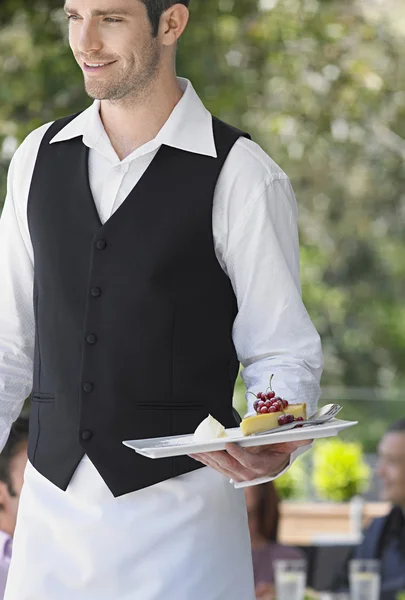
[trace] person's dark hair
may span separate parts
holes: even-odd
[[[272,481],[254,486],[253,489],[255,495],[257,516],[258,520],[258,527],[260,532],[268,542],[277,542],[279,522],[279,497]]]
[[[28,441],[28,430],[29,418],[21,414],[13,424],[7,441],[0,455],[0,481],[6,482],[10,496],[15,496],[16,494],[12,487],[10,472],[10,464],[12,460],[18,453],[21,449],[22,443]]]
[[[387,430],[387,433],[397,432],[401,432],[405,433],[405,418],[401,418],[390,425]]]
[[[159,29],[160,19],[163,13],[171,7],[177,4],[182,4],[188,7],[190,0],[141,0],[145,5],[147,9],[149,18],[152,26],[152,32],[154,37],[156,37],[158,33]]]

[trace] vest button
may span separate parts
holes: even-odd
[[[83,432],[82,430],[81,436],[82,440],[87,441],[89,441],[93,436],[93,435],[92,431],[88,430],[84,430]]]
[[[96,245],[97,249],[102,250],[104,250],[107,246],[107,242],[103,239],[99,239],[98,241],[97,239]]]
[[[88,393],[92,392],[94,388],[93,384],[89,382],[87,382],[83,384],[83,390]]]
[[[91,295],[94,297],[99,297],[101,294],[102,293],[100,288],[96,287],[93,287],[91,290]]]
[[[91,344],[95,344],[97,340],[97,336],[94,334],[88,334],[86,338],[87,343]]]

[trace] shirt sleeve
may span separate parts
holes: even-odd
[[[295,196],[288,178],[282,172],[265,178],[239,207],[236,218],[228,221],[228,228],[223,238],[227,242],[217,246],[223,250],[220,260],[232,283],[238,303],[238,314],[233,327],[233,338],[238,357],[243,367],[241,374],[247,389],[255,393],[266,390],[273,374],[272,387],[276,394],[293,403],[306,402],[309,416],[315,412],[320,395],[320,379],[323,367],[323,359],[320,338],[302,301],[300,281],[299,248],[297,218],[298,214]],[[298,456],[308,449],[309,445],[292,453],[289,466],[276,476],[283,474]],[[238,487],[271,481],[275,477],[268,477],[248,483],[234,484]],[[248,411],[253,411],[254,396],[247,393]]]
[[[33,266],[32,249],[25,220],[17,203],[17,197],[24,186],[22,182],[26,174],[22,168],[17,166],[21,151],[17,151],[11,163],[8,175],[6,200],[0,220],[0,279],[1,283],[0,306],[0,450],[5,446],[13,420],[17,418],[32,388],[32,378],[35,331],[33,307]],[[18,198],[26,206],[26,199]]]
[[[272,388],[277,394],[293,403],[307,402],[309,415],[315,412],[320,394],[320,379],[323,363],[320,339],[302,301],[299,277],[299,253],[296,200],[288,179],[284,177],[264,181],[233,226],[223,260],[237,297],[238,312],[233,329],[233,339],[240,362],[243,366],[242,377],[248,390],[255,392],[265,391],[273,374]],[[250,411],[255,398],[248,393],[247,400]]]

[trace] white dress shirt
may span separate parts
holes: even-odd
[[[297,226],[297,205],[288,177],[256,143],[241,137],[230,152],[219,178],[215,192],[213,207],[213,230],[216,255],[221,266],[230,279],[237,298],[238,312],[233,329],[233,339],[238,357],[244,368],[242,375],[247,388],[253,391],[263,391],[268,387],[270,375],[274,374],[272,386],[276,393],[292,402],[307,402],[309,414],[315,411],[320,393],[319,383],[323,364],[320,340],[302,302],[299,275],[299,250]],[[34,274],[34,259],[27,219],[27,202],[31,180],[40,143],[50,124],[46,124],[30,134],[14,155],[8,174],[8,191],[0,225],[0,449],[5,444],[12,423],[20,413],[24,400],[31,392],[34,348],[33,278]],[[89,149],[89,177],[94,200],[102,223],[109,219],[137,183],[163,144],[203,155],[216,156],[211,117],[188,80],[178,79],[184,94],[157,136],[137,149],[121,161],[112,147],[99,115],[100,102],[96,101],[55,136],[50,144],[80,135]],[[248,401],[251,407],[253,397],[249,394]]]
[[[248,526],[243,491],[234,489],[222,475],[207,467],[115,499],[88,457],[84,456],[65,492],[53,485],[28,462],[20,504],[5,600],[71,600],[191,600],[251,600],[255,597]],[[232,333],[247,388],[258,391],[266,389],[272,372],[275,392],[293,402],[307,401],[311,413],[318,401],[322,358],[319,338],[301,301],[296,202],[286,175],[255,143],[241,138],[231,151],[218,180],[213,207],[213,229],[216,254],[235,291],[239,308]],[[34,342],[33,285],[34,259],[27,221],[27,198],[39,146],[49,124],[31,133],[16,153],[9,172],[8,193],[0,227],[0,445],[5,443],[9,430],[32,386]],[[80,135],[89,149],[89,182],[101,221],[105,222],[127,197],[163,144],[210,156],[216,156],[211,117],[189,83],[180,79],[184,95],[157,136],[120,162],[100,121],[98,101],[57,134],[50,143]]]

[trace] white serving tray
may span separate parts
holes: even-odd
[[[194,443],[193,434],[134,440],[127,440],[122,443],[138,453],[151,459],[164,458],[223,450],[227,442],[233,442],[243,447],[249,447],[273,444],[285,442],[308,440],[336,436],[341,431],[357,424],[357,421],[346,421],[338,419],[333,419],[328,422],[320,425],[312,425],[285,431],[273,430],[269,433],[257,436],[243,436],[239,427],[226,430],[227,438],[216,439],[203,443]]]

